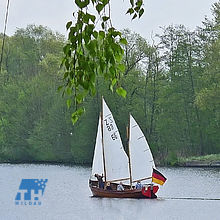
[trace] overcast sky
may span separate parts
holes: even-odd
[[[112,0],[112,13],[113,23],[117,28],[121,30],[125,28],[128,28],[138,33],[149,40],[152,33],[160,33],[160,28],[172,24],[182,24],[191,29],[193,29],[197,26],[201,26],[201,22],[204,20],[205,16],[211,18],[211,11],[210,9],[213,3],[217,2],[217,0],[144,0],[145,13],[138,21],[131,21],[131,18],[127,15],[125,15],[129,0]],[[47,26],[53,30],[61,32],[62,34],[66,34],[65,27],[66,22],[72,19],[72,13],[75,9],[73,4],[74,0],[10,0],[10,5],[7,29],[7,34],[11,35],[15,32],[17,28],[25,27],[29,24],[34,24]],[[7,0],[0,0],[0,32],[3,32]]]

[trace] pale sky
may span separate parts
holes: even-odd
[[[211,16],[211,5],[219,0],[145,0],[144,3],[145,12],[141,19],[135,21],[131,21],[131,17],[125,14],[129,4],[128,5],[129,0],[112,0],[112,17],[114,26],[119,29],[129,28],[131,30],[138,33],[143,37],[149,40],[152,33],[160,33],[160,27],[168,26],[169,25],[182,24],[192,30],[197,26],[201,26],[201,23],[204,19],[206,15],[209,19]],[[15,32],[17,28],[23,28],[30,24],[44,25],[54,30],[66,35],[65,24],[72,19],[72,13],[74,10],[74,0],[10,0],[10,4],[8,22],[6,34],[11,35]],[[3,32],[7,0],[0,0],[0,32]]]

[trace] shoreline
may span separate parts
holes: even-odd
[[[51,161],[13,161],[0,161],[0,164],[13,164],[11,165],[29,164],[48,165],[54,165],[67,166],[71,166],[69,167],[76,166],[89,167],[92,165],[89,163],[83,163],[83,164],[71,162],[67,162]],[[173,165],[157,165],[160,167],[183,167],[187,168],[188,167],[209,168],[220,168],[220,161],[189,161],[185,162],[179,162],[172,166]]]
[[[204,167],[210,168],[214,167],[212,168],[217,168],[219,167],[220,169],[220,161],[187,161],[189,162],[180,163],[178,164],[177,162],[177,166],[182,167]]]
[[[210,155],[200,156],[196,156],[185,158],[180,158],[176,161],[175,165],[183,167],[220,167],[220,154],[208,154]]]
[[[14,165],[18,164],[16,165],[25,164],[29,164],[46,165],[53,165],[68,166],[72,167],[73,166],[77,166],[88,167],[92,165],[89,163],[80,163],[68,162],[52,161],[0,161],[0,164],[10,164]]]

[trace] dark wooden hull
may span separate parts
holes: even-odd
[[[147,197],[142,194],[142,190],[132,189],[127,189],[123,191],[109,190],[99,189],[101,188],[95,187],[90,187],[91,190],[94,197],[99,197],[116,198],[135,198],[139,199],[144,198],[150,198],[148,197]]]

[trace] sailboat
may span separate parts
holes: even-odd
[[[162,184],[167,180],[160,172],[156,170],[154,160],[150,148],[144,135],[139,126],[131,114],[128,132],[129,133],[128,144],[128,156],[125,152],[118,129],[112,114],[104,99],[102,99],[102,111],[100,115],[99,120],[94,153],[91,176],[89,182],[89,186],[92,192],[93,196],[98,197],[125,198],[157,198],[155,194],[158,190],[159,186],[151,184],[153,179],[154,179],[156,183]],[[99,187],[97,176],[104,178],[105,187]],[[123,183],[124,191],[117,191],[117,187],[119,183]],[[141,182],[143,187],[139,189],[134,188],[137,182]],[[106,184],[110,185],[112,190],[106,190]]]

